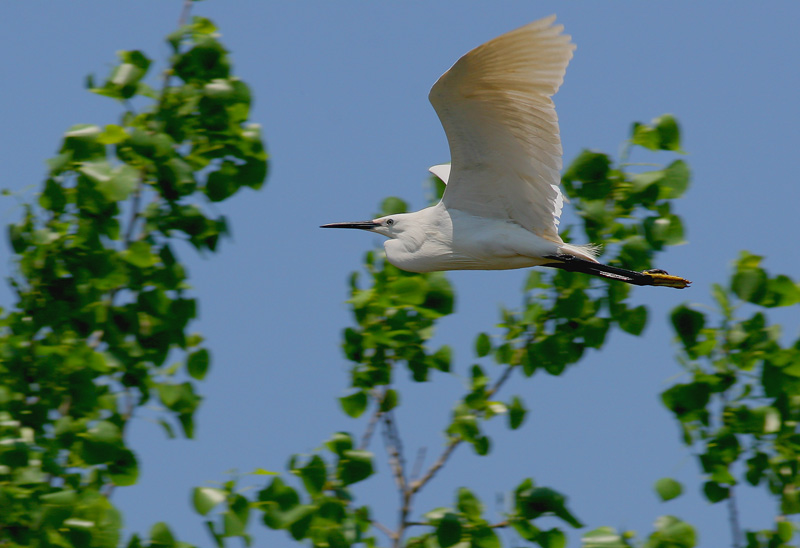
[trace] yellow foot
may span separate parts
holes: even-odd
[[[663,286],[681,289],[685,288],[691,284],[692,282],[681,277],[669,275],[664,270],[650,270],[641,272],[649,276],[653,279],[652,285],[657,286]]]

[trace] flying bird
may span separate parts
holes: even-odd
[[[447,185],[438,204],[416,212],[390,215],[368,221],[325,224],[321,228],[346,228],[367,230],[388,237],[384,245],[388,262],[401,269],[413,272],[456,270],[496,270],[543,266],[589,274],[633,284],[684,288],[692,282],[659,270],[633,271],[599,263],[595,257],[597,246],[566,244],[557,233],[564,200],[559,184],[562,165],[562,151],[556,112],[551,98],[559,88],[575,47],[561,25],[554,25],[555,15],[516,29],[479,46],[460,58],[434,85],[428,96],[445,130],[451,154],[451,163],[434,166],[429,170]]]

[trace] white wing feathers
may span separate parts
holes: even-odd
[[[429,168],[429,172],[434,175],[447,185],[448,181],[451,169],[451,164],[439,164]]]
[[[557,230],[564,199],[559,189],[562,151],[556,113],[551,97],[561,85],[566,68],[575,47],[561,25],[553,25],[554,15],[507,33],[476,48],[459,59],[433,86],[429,98],[439,117],[449,141],[452,169],[443,199],[446,206],[484,217],[513,220],[541,237],[561,243]]]

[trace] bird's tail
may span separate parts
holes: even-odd
[[[641,272],[634,271],[587,260],[573,255],[562,254],[543,257],[554,261],[543,266],[584,273],[635,285],[643,286],[647,285],[671,287],[681,289],[691,284],[689,280],[676,276],[672,276],[662,270],[648,270]]]

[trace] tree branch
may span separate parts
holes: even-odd
[[[376,394],[377,391],[373,392],[373,397],[376,402],[376,409],[371,416],[361,440],[359,447],[359,449],[366,450],[371,440],[375,428],[383,413],[381,409],[381,403],[385,395],[385,391],[381,394]]]

